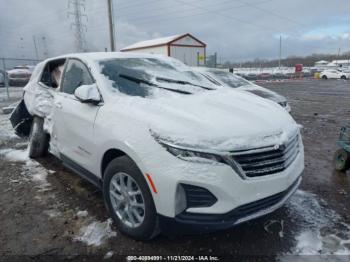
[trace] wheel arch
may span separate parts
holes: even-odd
[[[103,155],[100,166],[101,178],[103,178],[104,174],[104,172],[109,163],[116,158],[123,156],[127,156],[130,157],[127,153],[119,149],[113,148],[111,148],[107,150]]]

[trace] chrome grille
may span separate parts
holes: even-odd
[[[268,175],[273,174],[280,172],[284,170],[294,161],[297,156],[299,152],[299,136],[297,135],[287,143],[276,148],[272,147],[268,147],[259,149],[254,149],[243,151],[236,152],[232,152],[231,156],[235,162],[239,165],[242,170],[247,177],[256,177]]]

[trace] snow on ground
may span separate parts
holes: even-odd
[[[83,242],[89,246],[100,246],[105,240],[109,238],[114,237],[117,235],[115,231],[113,231],[111,227],[112,223],[112,219],[107,219],[106,221],[102,222],[98,221],[94,221],[92,222],[88,225],[81,228],[78,236],[75,237],[74,240]]]
[[[15,134],[10,122],[8,118],[9,118],[9,115],[6,115],[0,114],[0,140],[4,140],[18,137]]]
[[[87,217],[88,213],[85,209],[84,211],[78,211],[77,214],[78,217]]]
[[[304,191],[298,190],[294,196],[290,200],[287,205],[289,214],[296,224],[301,227],[301,231],[296,233],[295,239],[296,245],[290,254],[307,255],[319,255],[317,254],[328,255],[332,254],[341,255],[350,255],[350,249],[346,244],[350,243],[350,225],[343,222],[341,216],[327,206],[327,203],[314,194]]]
[[[2,156],[9,161],[16,162],[22,162],[29,161],[28,151],[27,150],[9,149],[1,149],[0,152],[0,156]]]
[[[47,180],[48,173],[46,169],[41,165],[37,162],[32,160],[28,160],[25,165],[24,168],[24,174],[29,177],[32,181],[38,184],[39,192],[42,192],[50,190],[50,184]]]
[[[21,174],[23,179],[28,179],[38,184],[39,192],[46,191],[50,189],[50,184],[47,180],[48,173],[46,169],[42,165],[35,161],[29,158],[27,149],[23,150],[9,148],[11,149],[0,149],[0,157],[4,157],[7,160],[11,162],[24,162],[23,170]]]
[[[45,210],[44,213],[51,218],[59,217],[61,214],[61,212],[57,210],[53,209],[49,209],[51,210]]]
[[[110,251],[105,254],[104,259],[110,259],[114,254],[114,252],[112,251]]]

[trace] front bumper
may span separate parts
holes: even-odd
[[[9,85],[15,86],[18,85],[23,86],[27,84],[29,82],[30,78],[9,78]]]
[[[286,190],[265,198],[239,206],[228,212],[223,214],[208,214],[184,212],[179,214],[173,218],[161,215],[159,215],[159,222],[161,230],[171,235],[183,233],[201,233],[210,232],[222,229],[226,229],[245,222],[271,213],[283,206],[288,199],[295,193],[301,182],[301,175]]]

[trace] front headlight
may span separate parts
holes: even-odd
[[[197,150],[192,148],[176,145],[174,144],[168,139],[161,138],[160,136],[151,130],[150,131],[150,132],[154,139],[171,154],[181,159],[186,161],[212,163],[223,163],[227,164],[223,156],[222,157],[219,153],[205,152],[201,150]]]
[[[181,148],[173,145],[170,145],[166,143],[158,141],[168,152],[175,156],[179,158],[187,161],[198,162],[202,162],[211,163],[213,162],[226,163],[222,157],[220,155],[216,154],[197,151],[190,149]]]

